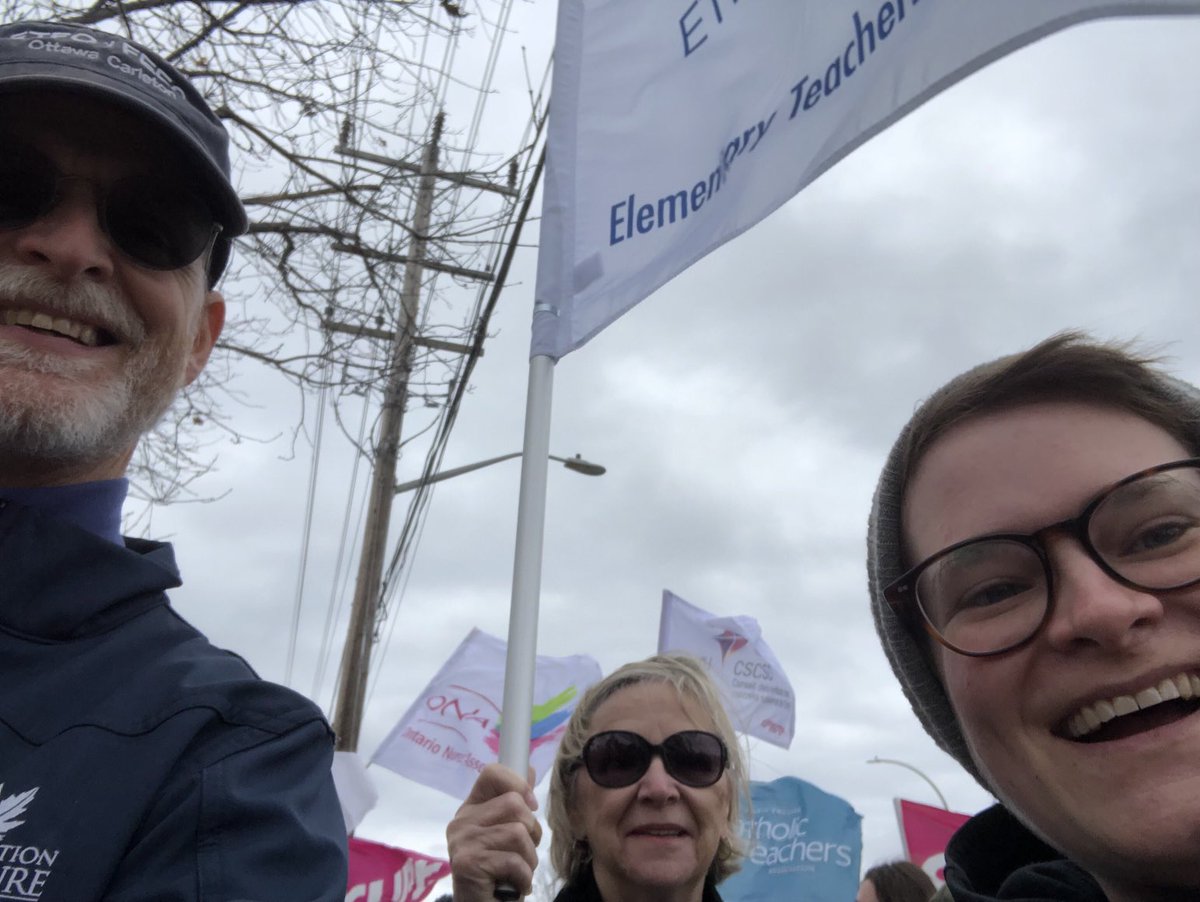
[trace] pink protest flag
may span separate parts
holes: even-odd
[[[429,894],[438,881],[450,874],[450,863],[445,860],[402,849],[351,837],[349,841],[349,876],[345,902],[418,902]]]
[[[969,815],[897,798],[895,801],[900,830],[907,858],[922,868],[939,887],[944,883],[943,870],[945,863],[944,850],[955,831],[970,819]]]

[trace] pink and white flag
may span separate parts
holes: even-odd
[[[944,884],[945,848],[956,830],[970,819],[969,815],[897,798],[895,803],[905,855],[911,862],[920,866],[939,887]]]
[[[349,838],[349,876],[345,902],[419,902],[430,893],[438,881],[450,874],[450,863],[442,859],[353,837]]]
[[[784,748],[790,747],[795,727],[795,695],[779,662],[763,638],[758,622],[749,616],[717,617],[664,589],[658,647],[660,652],[686,652],[706,662],[710,670],[725,691],[731,720],[737,730]]]
[[[580,346],[637,303],[705,255],[763,219],[857,147],[949,86],[1008,53],[1065,27],[1094,18],[1199,13],[1200,0],[788,0],[740,3],[735,0],[559,0],[531,356],[561,357]]]
[[[474,628],[426,687],[376,751],[371,762],[460,799],[466,798],[480,770],[487,764],[498,760],[500,719],[505,675],[506,642]],[[602,676],[596,660],[584,655],[557,657],[537,655],[529,758],[537,784],[548,770],[569,718],[582,693]]]

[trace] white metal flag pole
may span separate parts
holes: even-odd
[[[530,363],[516,536],[506,664],[498,761],[523,776],[528,768],[537,643],[538,615],[544,531],[554,359],[548,356],[533,356]],[[496,898],[503,900],[519,898],[514,889],[501,883],[496,890]]]

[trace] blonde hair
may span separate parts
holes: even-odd
[[[749,797],[748,775],[736,735],[725,709],[720,692],[702,662],[688,655],[667,654],[624,665],[588,689],[572,714],[557,752],[551,776],[547,818],[552,833],[550,860],[559,877],[571,884],[580,878],[590,863],[590,853],[573,835],[569,813],[574,800],[574,778],[581,765],[580,757],[596,710],[618,691],[643,682],[663,683],[674,687],[682,700],[689,699],[698,704],[712,720],[713,728],[728,748],[731,797],[726,833],[719,841],[717,852],[707,874],[714,885],[737,871],[743,854],[738,831],[743,806]]]

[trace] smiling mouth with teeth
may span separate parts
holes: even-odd
[[[97,347],[108,342],[108,336],[95,327],[62,317],[53,317],[45,313],[26,310],[2,310],[0,314],[0,325],[19,326],[68,338],[88,347]]]
[[[1084,742],[1099,742],[1120,738],[1180,719],[1196,711],[1200,706],[1200,676],[1188,673],[1181,673],[1174,677],[1163,680],[1155,686],[1145,688],[1133,695],[1122,695],[1107,699],[1102,699],[1085,706],[1067,719],[1062,734],[1068,738]]]

